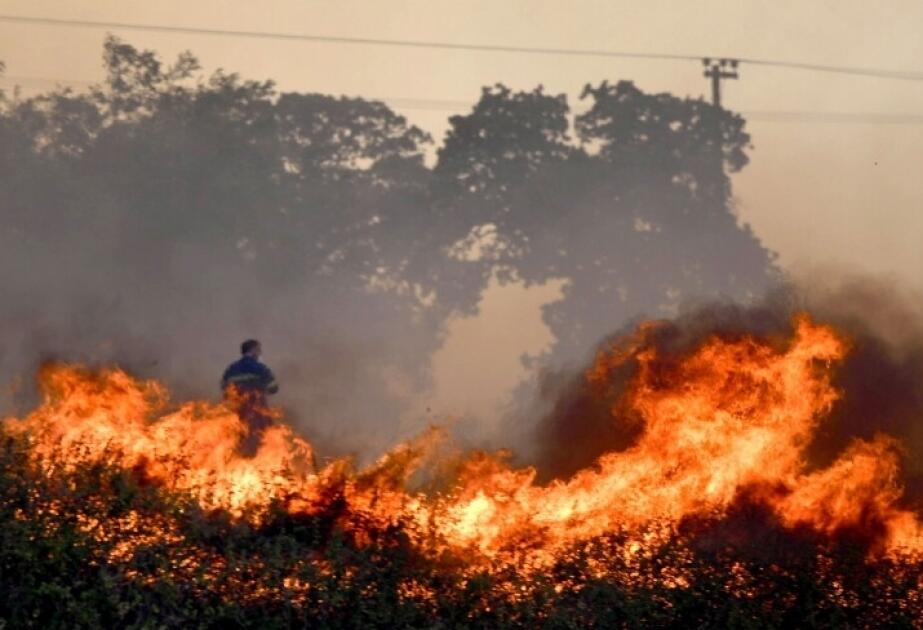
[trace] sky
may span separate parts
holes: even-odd
[[[447,2],[441,0],[216,2],[105,0],[0,0],[0,15],[11,15],[366,38],[421,40],[508,46],[591,49],[762,59],[923,72],[923,3],[916,1],[697,1],[475,0]],[[815,116],[784,122],[756,119],[747,125],[753,139],[750,165],[733,178],[737,211],[767,246],[778,253],[781,266],[796,274],[814,274],[820,268],[884,275],[912,290],[923,292],[923,185],[923,82],[839,75],[742,64],[739,80],[724,82],[724,107],[743,112],[836,112],[916,115],[916,124],[846,123]],[[441,142],[455,103],[474,103],[483,86],[500,82],[521,90],[541,84],[551,93],[566,93],[575,108],[584,84],[631,79],[645,91],[707,97],[710,88],[698,62],[623,59],[401,48],[134,31],[115,27],[110,31],[137,47],[155,49],[168,61],[183,49],[195,52],[208,72],[220,67],[251,79],[273,78],[280,89],[392,99],[396,109]],[[515,381],[518,355],[539,350],[551,340],[539,317],[540,301],[554,298],[554,288],[528,295],[518,287],[494,287],[487,292],[480,317],[452,322],[450,341],[434,361],[437,384],[451,405],[463,406],[466,394],[456,386],[468,369],[453,348],[482,347],[504,355],[495,374],[480,374],[484,389],[501,391]],[[0,22],[0,59],[6,63],[6,87],[19,82],[27,91],[50,88],[46,79],[79,84],[102,79],[101,46],[106,30]],[[520,333],[493,339],[489,335],[510,321]]]

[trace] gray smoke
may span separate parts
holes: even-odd
[[[328,453],[356,452],[369,457],[412,431],[413,426],[401,430],[400,417],[407,414],[412,392],[423,386],[412,373],[404,376],[405,391],[398,390],[402,356],[415,347],[410,325],[401,331],[387,312],[388,304],[376,303],[376,297],[319,291],[309,283],[280,290],[211,263],[206,253],[174,252],[170,259],[174,268],[163,274],[160,256],[146,264],[143,254],[129,260],[109,258],[99,235],[89,228],[35,248],[14,238],[0,238],[0,284],[3,288],[3,303],[0,309],[0,414],[25,413],[37,403],[34,377],[40,364],[48,360],[73,361],[96,367],[116,365],[139,377],[163,380],[177,401],[192,399],[220,400],[218,383],[224,367],[239,356],[239,342],[252,336],[262,340],[266,359],[281,381],[281,391],[274,401],[285,409],[289,420]],[[86,243],[85,251],[72,250],[77,243]]]

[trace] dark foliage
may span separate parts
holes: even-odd
[[[130,473],[98,465],[52,475],[39,472],[27,462],[21,442],[8,438],[0,451],[0,618],[10,627],[64,628],[95,627],[348,628],[387,627],[449,628],[522,627],[566,628],[695,627],[725,628],[850,627],[918,627],[923,608],[921,563],[869,559],[860,541],[822,539],[808,532],[782,530],[760,507],[743,505],[722,518],[687,521],[674,535],[636,555],[625,554],[626,536],[614,535],[592,540],[560,556],[550,569],[531,573],[511,562],[474,570],[458,558],[428,554],[412,546],[402,527],[373,532],[360,546],[349,533],[359,524],[334,507],[324,517],[295,517],[279,511],[258,528],[220,513],[204,513],[191,502],[142,483]]]
[[[555,278],[566,280],[563,299],[546,307],[544,317],[555,336],[554,357],[559,360],[580,358],[616,323],[641,315],[664,317],[688,300],[719,297],[745,301],[762,293],[776,279],[771,255],[733,212],[729,174],[746,166],[750,138],[741,117],[698,100],[681,99],[669,94],[646,94],[628,81],[586,87],[583,97],[592,100],[588,110],[576,116],[572,130],[566,97],[547,95],[542,89],[520,94],[501,86],[486,90],[470,115],[454,117],[436,167],[436,207],[445,218],[442,230],[453,230],[447,242],[467,238],[481,243],[478,252],[480,263],[531,283]]]

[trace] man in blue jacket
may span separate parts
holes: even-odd
[[[257,340],[249,339],[241,344],[241,358],[229,366],[224,372],[221,383],[225,398],[232,403],[240,418],[248,428],[248,434],[240,447],[244,455],[254,454],[265,429],[272,424],[272,417],[268,409],[267,394],[275,394],[278,390],[278,385],[272,372],[267,366],[259,361],[261,346]]]

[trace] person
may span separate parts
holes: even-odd
[[[221,386],[226,400],[230,402],[247,429],[247,433],[241,445],[241,453],[249,456],[255,453],[265,429],[272,424],[272,416],[268,407],[267,396],[278,392],[279,387],[271,370],[259,360],[262,353],[261,343],[254,339],[248,339],[241,344],[241,358],[228,366],[221,379]]]

